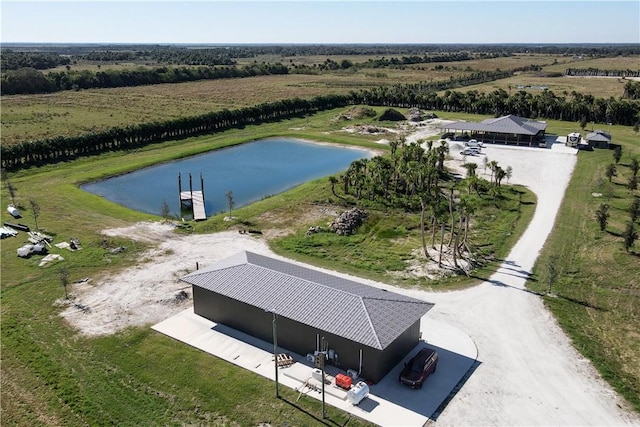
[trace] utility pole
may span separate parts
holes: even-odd
[[[322,337],[322,344],[321,348],[323,350],[320,352],[321,358],[321,368],[322,374],[321,372],[322,392],[322,419],[326,419],[325,398],[325,368],[326,356],[325,339],[326,338]]]
[[[273,343],[273,351],[275,374],[275,390],[276,398],[280,398],[279,393],[278,375],[277,342],[277,315],[275,309],[269,310],[264,310],[272,313],[273,317],[272,323]]]

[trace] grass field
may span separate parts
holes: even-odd
[[[445,63],[418,64],[398,69],[363,69],[356,72],[349,71],[312,75],[265,76],[241,79],[205,81],[126,88],[67,91],[43,95],[5,96],[0,97],[1,115],[0,131],[3,145],[55,135],[72,135],[106,128],[201,114],[226,108],[231,109],[295,97],[307,98],[326,94],[346,94],[353,90],[418,81],[437,81],[467,74],[475,70],[509,69],[534,64],[551,64],[555,60],[576,62],[567,57],[523,54],[509,57]],[[501,88],[509,92],[517,90],[518,85],[546,86],[559,96],[574,91],[599,97],[621,96],[624,84],[615,79],[559,78],[542,78],[526,73],[511,78],[456,90],[477,90],[485,93]],[[628,58],[616,58],[612,63],[620,67],[629,66]],[[322,62],[326,57],[310,58],[309,63]],[[436,65],[441,65],[447,69],[435,70]]]
[[[623,145],[623,156],[617,167],[618,174],[610,184],[604,174],[606,166],[614,162],[611,150],[599,150],[581,153],[553,231],[534,269],[536,281],[529,282],[528,287],[544,293],[548,290],[549,265],[553,256],[559,276],[552,286],[552,295],[545,298],[546,304],[572,339],[576,348],[592,361],[605,378],[640,411],[640,242],[627,254],[624,249],[621,235],[629,218],[628,210],[633,198],[639,196],[638,191],[632,193],[626,187],[630,173],[628,166],[632,157],[640,157],[640,144],[637,134],[627,127],[613,126],[614,141]],[[601,233],[594,213],[602,203],[609,204],[611,217],[605,231]],[[571,126],[566,126],[564,132],[570,132]],[[603,195],[595,198],[594,193]],[[636,229],[640,228],[636,221]]]
[[[622,97],[627,80],[615,78],[579,77],[539,77],[534,73],[526,72],[515,76],[479,85],[468,86],[463,88],[456,89],[462,92],[473,90],[483,93],[489,93],[498,89],[503,89],[508,93],[512,94],[520,90],[524,90],[533,94],[541,93],[542,87],[546,87],[557,96],[570,98],[572,91],[582,94],[589,94],[597,98],[608,98],[612,96],[616,98]],[[518,87],[523,85],[523,89]]]
[[[627,57],[605,58],[596,58],[572,59],[572,61],[567,63],[560,63],[544,68],[548,71],[564,72],[566,68],[577,68],[582,69],[591,68],[595,68],[603,70],[633,70],[638,71],[640,67],[640,57],[636,56],[629,56]]]

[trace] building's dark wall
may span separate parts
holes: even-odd
[[[418,320],[393,342],[385,350],[378,361],[379,365],[375,368],[377,372],[385,372],[385,375],[394,367],[410,352],[418,345],[420,338],[420,320]],[[380,381],[383,378],[378,378],[376,382]]]
[[[378,350],[282,317],[277,316],[277,329],[278,347],[297,353],[303,356],[316,350],[318,340],[324,337],[329,349],[333,349],[338,355],[339,368],[343,370],[351,369],[358,371],[360,367],[360,352],[362,348],[362,377],[377,383],[410,351],[419,343],[419,321],[414,324],[383,351]],[[268,342],[273,342],[272,313],[198,287],[193,285],[194,312],[199,315],[217,323],[223,324]]]

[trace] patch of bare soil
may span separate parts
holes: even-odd
[[[100,280],[73,284],[70,288],[70,299],[57,302],[68,306],[61,314],[67,321],[85,335],[101,335],[114,333],[129,326],[138,326],[156,323],[186,308],[191,304],[191,286],[179,281],[181,277],[201,267],[225,258],[243,250],[265,253],[269,252],[264,240],[249,234],[240,234],[237,230],[209,235],[181,235],[174,232],[170,224],[143,222],[124,228],[104,230],[104,235],[124,237],[145,242],[157,242],[157,246],[142,254],[136,266]]]
[[[463,254],[463,258],[458,257],[456,261],[453,260],[452,248],[444,245],[441,258],[439,248],[435,249],[429,246],[427,247],[428,259],[424,255],[422,248],[414,249],[412,253],[413,258],[405,263],[408,265],[404,271],[391,273],[394,276],[404,278],[418,278],[439,279],[455,275],[465,274],[472,269],[472,264],[469,260],[468,254]]]

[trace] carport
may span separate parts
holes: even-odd
[[[452,132],[461,131],[463,135],[467,132],[471,132],[466,136],[489,143],[513,144],[517,145],[538,146],[544,142],[544,136],[547,125],[545,122],[541,122],[519,117],[514,115],[508,115],[503,117],[487,119],[480,122],[467,122],[461,121],[445,125],[441,128],[446,132]]]

